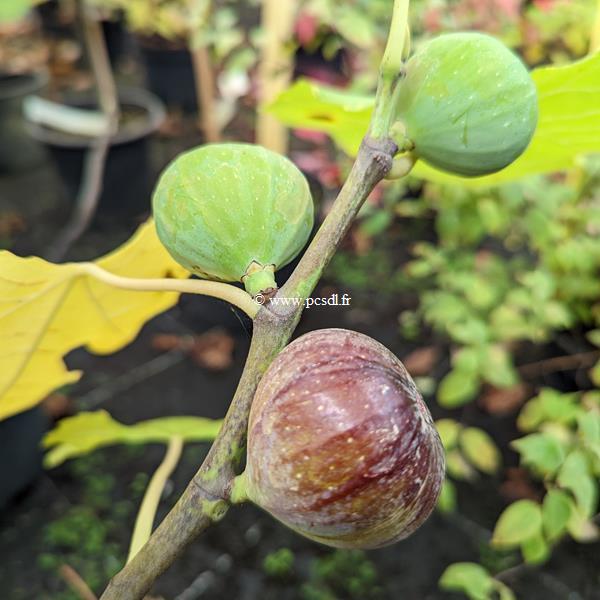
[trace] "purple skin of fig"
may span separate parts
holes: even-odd
[[[410,376],[400,361],[380,343],[360,333],[341,329],[322,329],[302,336],[285,348],[269,367],[258,386],[250,414],[246,482],[248,497],[283,523],[305,536],[330,546],[345,548],[374,548],[391,544],[410,535],[428,518],[436,504],[444,477],[444,451],[430,414]]]

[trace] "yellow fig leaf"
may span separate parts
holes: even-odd
[[[55,428],[44,437],[43,446],[49,449],[44,459],[46,468],[52,468],[73,457],[86,454],[98,448],[123,443],[135,444],[158,443],[168,443],[170,439],[176,436],[185,441],[213,441],[220,430],[222,421],[198,417],[184,416],[163,417],[139,422],[133,425],[125,425],[117,421],[105,410],[90,412],[84,412],[60,420]]]
[[[56,388],[77,381],[81,375],[81,371],[68,371],[62,357],[72,349],[82,346],[95,353],[104,354],[114,352],[132,341],[146,321],[174,305],[178,299],[178,292],[143,292],[118,289],[101,282],[86,274],[78,263],[54,264],[35,257],[19,257],[7,251],[0,251],[0,377],[0,420],[34,406]],[[114,274],[139,278],[173,277],[182,278],[190,275],[168,255],[159,241],[152,221],[148,221],[121,247],[96,261],[98,265]]]
[[[283,123],[293,127],[324,132],[331,136],[334,140],[347,154],[355,156],[361,141],[368,127],[374,103],[374,97],[324,85],[305,79],[299,79],[276,98],[274,102],[266,106],[265,110],[278,118]]]

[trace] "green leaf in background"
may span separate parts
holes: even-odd
[[[509,387],[518,383],[519,378],[512,362],[511,354],[504,348],[498,345],[486,347],[482,354],[481,375],[487,382],[497,387]]]
[[[15,22],[26,16],[28,12],[34,5],[38,3],[36,0],[2,0],[0,3],[0,24],[5,23],[10,23]]]
[[[575,506],[568,523],[568,530],[571,536],[578,542],[586,543],[599,540],[600,533],[596,524],[584,514],[578,506]]]
[[[448,451],[456,447],[458,440],[459,433],[462,427],[460,423],[452,419],[441,419],[434,422],[445,450]]]
[[[457,369],[453,369],[440,382],[437,393],[437,399],[439,404],[446,408],[455,408],[465,404],[475,397],[479,389],[479,379],[476,373]]]
[[[592,445],[600,443],[600,413],[597,412],[591,411],[583,411],[579,413],[577,418],[578,426],[578,431],[584,443]]]
[[[473,317],[461,322],[453,323],[448,323],[447,328],[448,332],[452,339],[462,344],[482,344],[489,339],[489,332],[487,324],[483,320]]]
[[[500,581],[495,580],[495,589],[498,594],[498,600],[516,600],[516,597],[513,591],[506,585]]]
[[[539,564],[545,561],[550,556],[550,549],[541,532],[529,539],[524,541],[521,546],[521,549],[525,562],[529,564]]]
[[[476,563],[464,562],[459,563],[455,563],[446,568],[439,581],[439,584],[442,589],[450,591],[459,591],[464,593],[472,600],[488,600],[492,597],[492,593],[494,589],[494,580],[484,567]]]
[[[589,341],[594,345],[598,347],[600,347],[600,329],[595,329],[586,333],[586,336]]]
[[[305,79],[300,79],[284,92],[270,105],[264,108],[284,123],[293,127],[325,132],[330,135],[343,150],[351,155],[356,154],[362,138],[368,127],[374,101],[374,97],[361,95],[327,86],[323,86]]]
[[[538,473],[544,476],[551,475],[557,472],[565,459],[566,454],[564,446],[555,436],[545,433],[535,433],[513,441],[510,445],[514,448],[521,454],[521,463],[532,468]]]
[[[494,531],[492,541],[492,545],[501,548],[509,548],[518,546],[537,535],[542,531],[542,511],[540,505],[530,500],[520,500],[508,506],[498,519]]]
[[[572,492],[580,509],[585,516],[590,517],[595,514],[596,509],[598,502],[598,484],[591,474],[589,461],[585,454],[579,450],[573,450],[566,458],[557,478],[557,483],[562,487]]]
[[[363,220],[360,224],[360,232],[369,237],[373,237],[378,235],[385,231],[385,229],[389,226],[393,219],[392,214],[385,211],[377,211]]]
[[[457,501],[456,498],[456,489],[454,483],[446,477],[443,483],[439,498],[438,499],[437,508],[443,513],[453,512],[456,508]]]
[[[574,422],[580,412],[580,408],[577,403],[577,394],[572,393],[568,394],[563,394],[555,389],[546,388],[541,391],[539,395],[529,400],[520,413],[517,422],[519,429],[526,431],[531,431],[536,429],[543,423],[547,421],[559,423],[568,425]]]
[[[570,519],[574,507],[574,503],[567,493],[561,490],[556,489],[552,489],[545,495],[542,506],[542,515],[543,529],[546,536],[550,541],[560,538],[567,529],[567,525]]]
[[[467,462],[462,454],[456,449],[447,453],[446,458],[446,469],[449,475],[458,480],[473,480],[477,474],[471,465]]]
[[[590,371],[589,374],[592,381],[595,385],[600,386],[600,361],[598,361],[595,365]]]
[[[578,155],[600,151],[600,52],[566,65],[541,67],[534,70],[532,76],[538,92],[539,106],[539,120],[536,132],[528,148],[523,155],[505,169],[488,176],[468,179],[450,175],[419,162],[413,172],[424,179],[475,186],[488,186],[521,179],[525,176],[563,170],[572,168]],[[368,97],[300,80],[279,96],[267,109],[289,126],[306,128],[328,133],[345,152],[355,155],[368,126],[373,99]]]
[[[452,365],[457,369],[466,372],[477,373],[481,368],[481,353],[479,347],[462,347],[452,355]]]
[[[72,417],[62,419],[55,428],[44,437],[43,446],[50,449],[45,456],[45,465],[49,468],[55,467],[70,458],[88,453],[100,447],[123,443],[141,444],[157,442],[167,443],[174,436],[182,437],[184,441],[212,441],[219,432],[221,421],[197,417],[180,416],[159,418],[140,422],[133,425],[124,425],[113,419],[106,410],[90,412],[82,412]]]
[[[366,49],[372,46],[376,32],[375,32],[373,23],[359,10],[349,5],[342,10],[336,19],[335,26],[342,36],[352,43],[360,48]]]
[[[492,439],[485,431],[472,427],[464,429],[460,434],[459,441],[462,452],[469,462],[479,470],[487,474],[492,474],[496,473],[501,464],[501,455],[496,445]]]

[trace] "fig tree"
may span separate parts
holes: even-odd
[[[305,536],[330,546],[352,548],[373,548],[390,544],[409,535],[425,521],[435,506],[444,476],[444,452],[429,412],[411,378],[399,360],[381,344],[363,334],[341,329],[325,329],[309,333],[294,341],[281,352],[266,371],[257,389],[250,414],[245,482],[248,497],[285,524]]]

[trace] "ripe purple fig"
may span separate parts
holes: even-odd
[[[264,375],[257,389],[250,415],[245,483],[247,496],[283,523],[305,536],[330,546],[350,548],[375,548],[393,543],[410,535],[428,518],[436,503],[444,477],[444,451],[430,414],[410,376],[400,361],[384,346],[363,334],[341,329],[323,329],[306,334],[293,342],[278,355]]]

